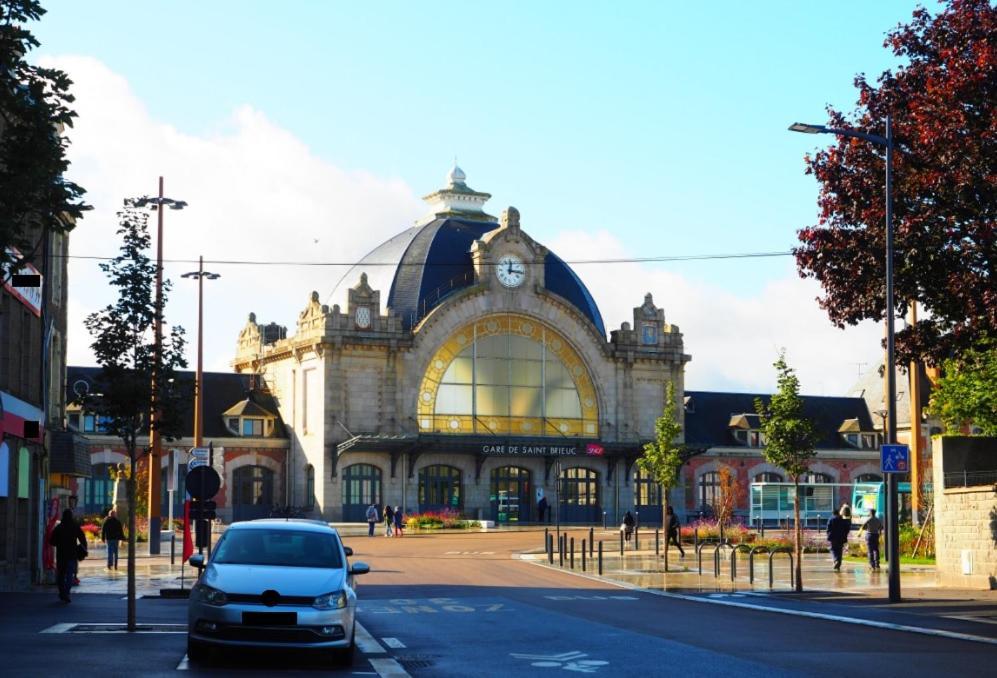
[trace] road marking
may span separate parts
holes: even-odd
[[[443,554],[446,555],[493,555],[496,553],[489,551],[448,551]]]
[[[558,668],[568,671],[580,673],[595,673],[598,669],[608,665],[609,661],[585,659],[588,655],[580,650],[553,655],[538,655],[510,653],[511,658],[531,660],[531,666],[541,668]]]
[[[958,615],[945,615],[946,618],[959,620],[968,621],[991,624],[997,624],[997,619],[981,617],[969,615],[962,616]]]
[[[385,650],[369,632],[358,621],[356,624],[356,645],[363,654],[384,654]]]
[[[40,633],[65,633],[77,625],[74,623],[58,623],[41,631]]]
[[[545,595],[544,598],[552,600],[620,600],[635,601],[640,599],[634,596],[610,595],[606,596],[600,595]]]
[[[503,603],[468,603],[467,601],[459,602],[453,599],[443,598],[418,600],[412,599],[400,599],[388,600],[393,605],[377,606],[370,606],[367,602],[360,607],[359,611],[365,614],[434,614],[443,612],[460,613],[467,613],[482,612],[489,613],[514,611]]]
[[[406,648],[405,644],[396,638],[390,637],[382,638],[384,644],[390,648],[395,649]]]
[[[177,666],[175,670],[180,671],[186,671],[190,670],[189,663],[189,659],[186,653]]]
[[[369,660],[372,666],[381,678],[412,678],[404,669],[396,660],[389,658],[375,658]]]
[[[997,645],[997,638],[986,637],[940,629],[912,626],[845,616],[775,607],[768,607],[764,605],[698,596],[694,596],[647,589],[634,585],[600,578],[595,576],[567,570],[557,570],[567,574],[625,589],[657,596],[696,602],[748,609],[759,611],[811,618],[885,629],[987,644]],[[520,556],[520,560],[540,567],[551,569],[542,562]]]

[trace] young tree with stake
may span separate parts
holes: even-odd
[[[666,573],[668,569],[668,518],[667,514],[668,500],[668,492],[678,484],[680,470],[685,460],[685,445],[681,442],[683,426],[678,419],[674,386],[670,381],[666,388],[664,411],[655,424],[655,441],[644,444],[643,455],[637,461],[638,467],[644,472],[648,474],[659,484],[662,497],[662,526],[666,536],[664,554]]]
[[[98,416],[104,433],[121,437],[131,465],[126,487],[129,505],[128,528],[128,599],[127,622],[129,631],[135,631],[136,466],[140,456],[148,454],[149,449],[139,449],[138,439],[148,433],[150,409],[154,394],[160,413],[154,425],[165,439],[178,439],[182,433],[182,415],[188,399],[189,384],[177,383],[175,370],[186,366],[184,355],[184,330],[174,325],[162,344],[162,356],[156,356],[153,332],[156,315],[153,291],[157,268],[146,253],[150,246],[146,214],[131,208],[119,212],[119,235],[123,238],[119,256],[100,266],[119,293],[115,303],[93,313],[86,318],[85,325],[94,339],[91,345],[100,368],[93,389],[82,397],[81,404],[85,410]],[[164,303],[170,283],[164,281]],[[150,534],[150,540],[160,536]]]
[[[783,351],[774,365],[778,373],[778,392],[772,396],[767,404],[759,397],[755,402],[755,409],[761,420],[761,432],[765,440],[763,451],[767,461],[784,469],[790,476],[794,484],[794,527],[795,589],[802,592],[802,528],[800,519],[799,478],[809,470],[810,461],[816,456],[815,445],[818,439],[814,424],[803,415],[803,401],[799,393],[799,379],[785,361],[785,355]]]

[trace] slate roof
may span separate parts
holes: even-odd
[[[438,218],[423,225],[404,231],[373,250],[343,276],[330,296],[337,303],[345,303],[347,289],[359,281],[361,273],[367,272],[370,287],[387,295],[386,306],[399,315],[405,328],[409,329],[450,294],[475,284],[474,272],[470,251],[472,244],[487,233],[500,227],[497,222],[455,218]],[[592,296],[575,272],[556,255],[549,252],[544,261],[546,288],[564,298],[590,320],[604,338],[606,333],[602,317]]]
[[[251,375],[231,373],[204,372],[204,436],[213,438],[222,437],[234,437],[232,432],[225,426],[224,415],[226,411],[248,399],[254,404],[271,413],[280,412],[272,395],[258,389],[254,391],[250,390]],[[92,387],[94,380],[100,372],[100,368],[92,367],[68,366],[67,371],[67,403],[75,399],[74,386],[80,379],[86,382]],[[193,400],[184,415],[184,435],[192,438],[194,429],[193,418]],[[277,418],[273,438],[287,438],[288,434],[278,414],[274,414]],[[178,379],[194,381],[195,371],[178,371]],[[261,383],[262,378],[257,376],[257,384]]]
[[[733,438],[730,427],[732,417],[743,414],[755,415],[754,403],[756,398],[762,398],[766,403],[772,394],[755,394],[700,391],[685,391],[685,436],[687,445],[704,447],[727,446],[740,446]],[[804,396],[804,413],[816,423],[820,436],[816,449],[840,449],[846,446],[840,439],[839,429],[846,419],[857,419],[862,431],[876,431],[865,400],[859,397],[840,397]]]

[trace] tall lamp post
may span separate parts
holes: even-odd
[[[149,525],[149,551],[151,555],[159,555],[161,548],[160,538],[161,518],[160,476],[161,438],[158,429],[159,410],[158,405],[156,376],[160,372],[162,355],[163,279],[163,238],[164,208],[180,210],[188,206],[185,201],[164,197],[164,180],[160,175],[158,186],[158,196],[144,196],[140,198],[126,199],[126,206],[137,208],[145,207],[158,212],[157,239],[156,284],[154,329],[154,370],[150,419],[150,447],[148,499]]]
[[[198,279],[198,330],[197,363],[195,397],[194,443],[195,447],[203,447],[203,283],[204,279],[213,280],[220,278],[220,274],[203,271],[203,256],[199,256],[199,271],[185,273],[180,277]]]
[[[885,277],[887,354],[885,375],[887,392],[885,406],[887,411],[886,444],[896,444],[896,398],[894,320],[895,315],[893,261],[894,239],[892,220],[892,169],[894,145],[891,116],[887,115],[885,121],[885,137],[849,129],[831,128],[821,125],[795,123],[788,127],[790,131],[814,134],[822,133],[865,140],[885,147]],[[897,474],[889,472],[886,476],[887,492],[887,540],[889,601],[901,602],[899,550],[899,507]]]

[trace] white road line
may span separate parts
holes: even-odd
[[[390,637],[385,637],[381,639],[388,647],[393,649],[397,649],[406,648],[405,644],[396,638]]]
[[[177,671],[185,671],[189,670],[189,657],[185,654],[182,659],[179,663],[176,668]]]
[[[76,623],[58,623],[41,631],[40,633],[67,633],[71,629],[76,626]]]
[[[381,678],[412,678],[396,660],[389,658],[374,658],[369,660],[374,669]]]
[[[358,622],[356,624],[356,644],[361,653],[366,654],[384,654],[385,650],[369,632]]]
[[[776,607],[769,607],[758,604],[703,597],[646,589],[630,584],[603,579],[595,576],[567,570],[556,570],[567,574],[626,589],[663,597],[702,603],[726,606],[810,618],[926,635],[986,644],[997,645],[997,638],[986,637],[939,629],[912,626],[845,616]],[[537,566],[551,569],[541,562],[522,557],[519,559]]]

